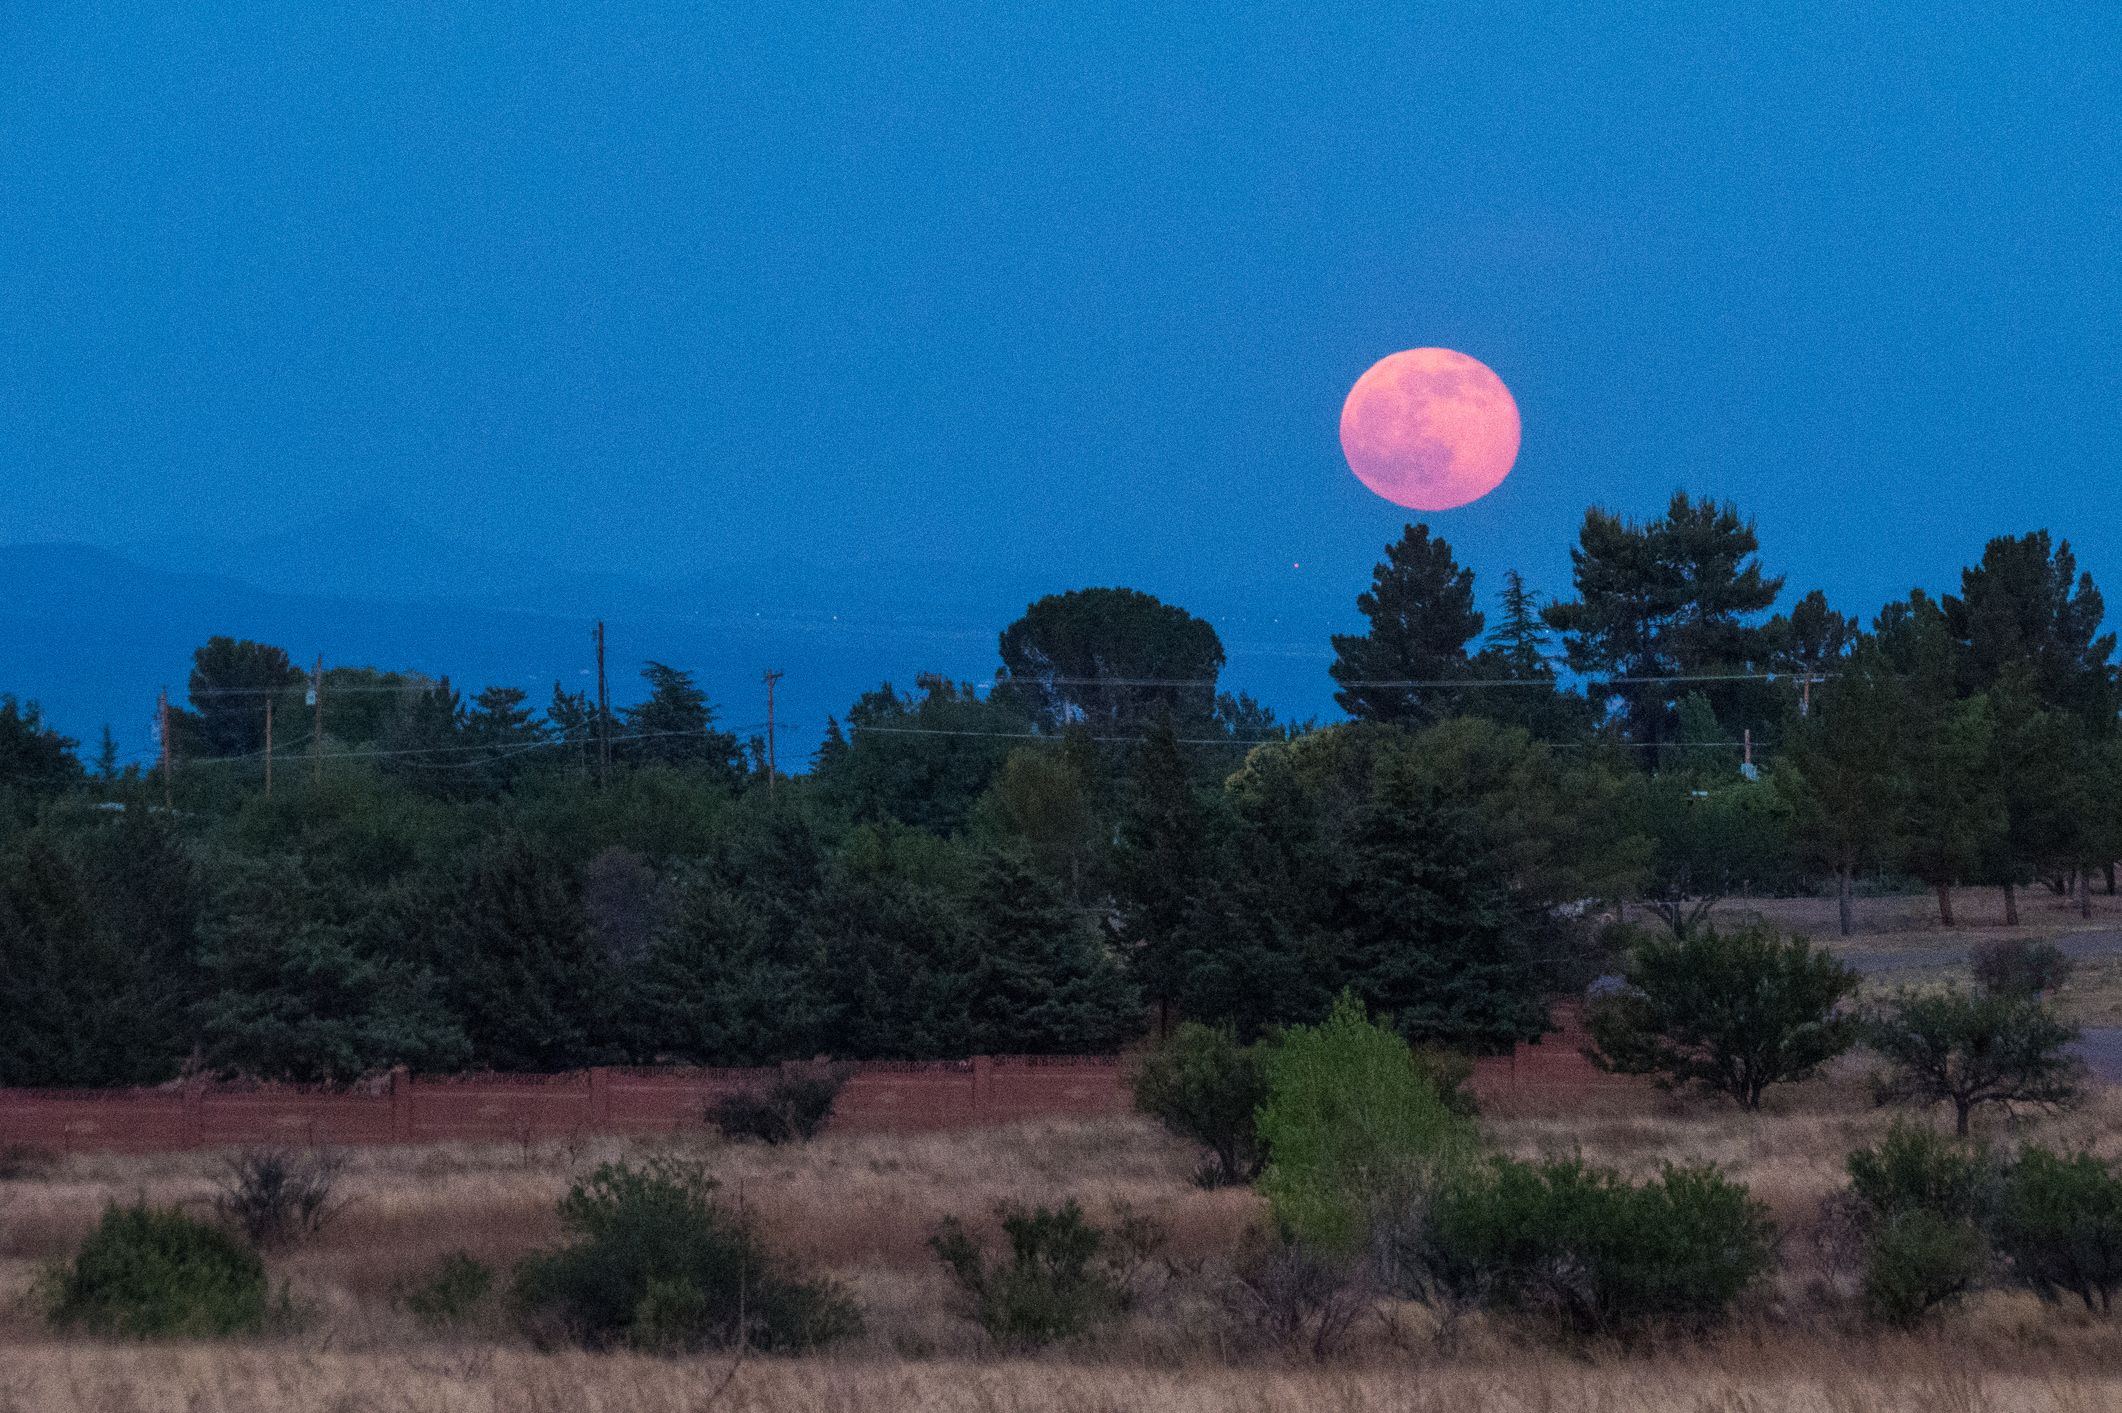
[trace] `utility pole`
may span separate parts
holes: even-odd
[[[321,754],[323,698],[322,669],[322,657],[320,652],[315,660],[309,693],[309,703],[313,709],[313,734],[311,750],[313,785],[321,781]]]
[[[167,690],[163,687],[158,696],[157,719],[157,731],[160,749],[160,763],[165,791],[165,810],[174,808],[171,781],[172,757]]]
[[[1814,678],[1808,673],[1801,678],[1801,718],[1809,717],[1810,688]]]
[[[610,760],[610,742],[606,663],[606,638],[604,620],[597,620],[594,633],[597,668],[598,722],[598,782],[604,783],[608,773]]]
[[[274,698],[268,695],[265,706],[265,730],[264,743],[265,747],[264,782],[265,796],[269,799],[272,793],[273,769]]]
[[[774,792],[777,778],[776,753],[775,696],[776,684],[786,673],[779,670],[767,670],[763,676],[767,691],[767,770],[770,797]]]

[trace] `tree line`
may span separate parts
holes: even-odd
[[[776,779],[681,667],[648,663],[640,702],[613,713],[556,683],[549,701],[371,666],[301,670],[280,647],[217,636],[200,647],[169,728],[175,778],[120,763],[107,735],[90,763],[28,703],[0,697],[0,1084],[155,1082],[188,1069],[305,1080],[345,1080],[393,1065],[549,1070],[596,1062],[756,1063],[798,1057],[885,1058],[1106,1050],[1188,1018],[1251,1036],[1324,1017],[1344,990],[1418,1044],[1495,1052],[1543,1031],[1548,1003],[1613,966],[1612,903],[1636,903],[1681,935],[1722,895],[1834,888],[1845,907],[1861,882],[1934,888],[1946,916],[1962,883],[2074,890],[2082,907],[2122,853],[2115,665],[2099,591],[2047,532],[1993,540],[1951,594],[1915,590],[1862,626],[1812,590],[1775,613],[1785,582],[1763,568],[1755,528],[1731,505],[1682,496],[1644,522],[1590,510],[1572,552],[1572,596],[1547,600],[1512,573],[1487,613],[1471,574],[1426,524],[1406,527],[1356,601],[1364,630],[1331,640],[1341,724],[1291,723],[1220,684],[1225,652],[1210,623],[1128,588],[1088,589],[1044,597],[1001,632],[993,680],[883,683],[835,718],[808,772]],[[265,788],[268,709],[277,775]]]

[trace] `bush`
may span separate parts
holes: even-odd
[[[52,1150],[28,1144],[11,1143],[0,1145],[0,1182],[41,1179],[57,1169],[59,1158]]]
[[[1459,1300],[1535,1314],[1575,1333],[1630,1336],[1659,1321],[1704,1327],[1725,1316],[1734,1301],[1770,1269],[1775,1234],[1762,1206],[1713,1167],[1667,1167],[1659,1177],[1639,1186],[1576,1158],[1528,1162],[1499,1157],[1441,1187],[1432,1200],[1423,1237],[1422,1265],[1440,1291]]]
[[[1240,1046],[1230,1030],[1186,1022],[1168,1040],[1144,1056],[1132,1080],[1135,1107],[1174,1134],[1208,1148],[1213,1160],[1201,1172],[1204,1187],[1249,1183],[1258,1176],[1264,1160],[1255,1118],[1268,1097],[1266,1069],[1260,1045]]]
[[[1596,998],[1587,1016],[1599,1066],[1618,1073],[1653,1075],[1662,1087],[1696,1086],[1728,1095],[1744,1109],[1757,1110],[1767,1086],[1807,1079],[1855,1042],[1857,1022],[1836,1012],[1857,987],[1856,972],[1802,938],[1783,938],[1770,928],[1756,924],[1726,934],[1703,925],[1671,938],[1641,936],[1626,965],[1627,988]]]
[[[319,1149],[303,1156],[282,1148],[253,1148],[227,1160],[215,1202],[216,1210],[260,1250],[289,1245],[321,1230],[345,1205],[334,1200],[334,1190],[345,1163],[337,1153]]]
[[[2074,962],[2053,942],[2006,938],[1977,945],[1970,952],[1971,971],[1978,984],[1991,995],[2037,998],[2064,985],[2074,969]]]
[[[2014,1275],[2045,1300],[2056,1301],[2066,1294],[2078,1295],[2088,1311],[2111,1312],[2113,1294],[2122,1284],[2122,1178],[2113,1165],[2086,1151],[2067,1156],[2030,1146],[2020,1152],[2005,1181],[1996,1224],[1998,1246],[2011,1263]]]
[[[1948,1217],[1924,1208],[1909,1208],[1896,1214],[1873,1233],[1867,1253],[1863,1295],[1866,1311],[1881,1322],[1904,1327],[1915,1325],[1936,1307],[1956,1301],[1979,1282],[1988,1264],[1988,1246],[1979,1228],[1971,1221]]]
[[[1846,1160],[1853,1192],[1870,1226],[1876,1228],[1909,1211],[1923,1211],[1947,1219],[1984,1224],[1996,1204],[1999,1167],[1985,1147],[1951,1139],[1921,1124],[1896,1121],[1876,1147],[1854,1150]]]
[[[461,1250],[445,1255],[428,1275],[407,1289],[401,1301],[411,1314],[429,1324],[451,1326],[463,1324],[486,1299],[493,1287],[494,1273],[490,1267]]]
[[[1072,1198],[1058,1208],[997,1209],[1010,1249],[1008,1262],[990,1262],[984,1249],[955,1218],[946,1219],[931,1238],[930,1247],[947,1268],[968,1301],[974,1318],[997,1344],[1009,1348],[1030,1348],[1077,1336],[1125,1312],[1132,1305],[1134,1275],[1162,1244],[1162,1233],[1153,1223],[1126,1213],[1111,1233],[1091,1224]]]
[[[1475,1132],[1468,1120],[1452,1112],[1398,1033],[1368,1021],[1360,1003],[1345,993],[1324,1023],[1291,1028],[1267,1055],[1269,1096],[1257,1122],[1270,1159],[1260,1181],[1284,1234],[1340,1256],[1360,1249],[1380,1213],[1403,1209],[1441,1172],[1465,1160],[1472,1152]]]
[[[764,1350],[797,1350],[850,1334],[860,1326],[856,1310],[835,1285],[794,1278],[766,1251],[749,1219],[714,1200],[715,1183],[695,1167],[664,1159],[643,1165],[606,1164],[573,1185],[558,1207],[572,1244],[527,1258],[517,1272],[515,1297],[536,1334],[559,1333],[593,1348],[626,1346],[667,1352],[736,1344]]]
[[[782,1074],[763,1089],[738,1091],[717,1099],[709,1108],[709,1120],[727,1139],[756,1140],[771,1144],[810,1140],[823,1128],[832,1115],[838,1095],[846,1082],[845,1072],[836,1068],[816,1067]]]
[[[125,1208],[110,1205],[70,1262],[48,1271],[41,1288],[47,1315],[55,1326],[98,1334],[137,1337],[170,1336],[225,1336],[253,1332],[265,1323],[269,1308],[267,1279],[260,1257],[228,1231],[173,1210],[140,1204]]]
[[[1249,1231],[1234,1260],[1224,1304],[1247,1330],[1285,1349],[1304,1352],[1317,1361],[1329,1360],[1343,1346],[1357,1321],[1372,1305],[1373,1286],[1360,1263],[1330,1256],[1304,1244],[1256,1228]]]

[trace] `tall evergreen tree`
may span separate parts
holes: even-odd
[[[983,862],[971,902],[970,918],[977,957],[968,1000],[972,1046],[982,1053],[1063,1054],[1101,1053],[1113,1050],[1142,1029],[1141,999],[1117,962],[1047,877],[1006,851],[991,851]]]
[[[1333,635],[1335,659],[1329,671],[1340,686],[1335,699],[1346,712],[1360,720],[1420,726],[1450,712],[1462,689],[1439,684],[1468,676],[1467,645],[1481,633],[1485,617],[1474,606],[1473,574],[1456,563],[1450,545],[1424,524],[1407,525],[1400,540],[1386,547],[1386,558],[1374,568],[1372,586],[1357,598],[1357,607],[1370,625],[1364,635]]]
[[[2105,604],[2089,574],[2079,573],[2068,541],[2052,545],[2049,533],[2045,530],[1990,540],[1978,565],[1962,570],[1961,594],[1943,599],[1944,618],[1961,650],[1960,665],[1963,691],[1988,690],[2016,669],[2022,672],[2036,701],[2043,707],[2072,713],[2104,739],[2115,731],[2117,705],[2116,634],[2101,632]]]
[[[1595,507],[1587,511],[1572,558],[1575,601],[1547,605],[1543,617],[1561,633],[1567,664],[1572,670],[1600,680],[1594,696],[1620,706],[1632,739],[1657,745],[1674,739],[1679,701],[1692,690],[1701,690],[1727,727],[1742,727],[1759,715],[1764,693],[1744,682],[1677,682],[1670,679],[1746,673],[1764,657],[1759,631],[1748,619],[1771,606],[1784,581],[1764,575],[1756,557],[1759,543],[1753,526],[1733,506],[1676,493],[1662,518],[1634,523]]]
[[[1118,937],[1136,981],[1158,1009],[1160,1033],[1169,1029],[1172,1008],[1183,986],[1189,932],[1214,862],[1208,816],[1196,791],[1177,732],[1168,720],[1159,720],[1133,751],[1116,836],[1112,870]]]
[[[621,710],[626,739],[613,754],[630,761],[697,768],[733,788],[743,776],[742,750],[734,734],[714,729],[716,713],[690,673],[651,660],[641,673],[651,692],[645,701]]]
[[[1891,858],[1895,836],[1903,821],[1906,769],[1899,708],[1903,689],[1882,652],[1867,644],[1818,692],[1813,713],[1800,723],[1775,781],[1792,805],[1793,833],[1825,862],[1837,879],[1840,934],[1846,937],[1853,931],[1852,882],[1858,867]]]
[[[36,702],[21,702],[13,696],[0,694],[0,797],[15,792],[27,799],[46,797],[70,788],[81,779],[81,765],[74,752],[78,742],[51,729],[44,721]]]
[[[732,1066],[767,1064],[808,1057],[832,1041],[816,982],[815,935],[806,924],[790,932],[743,894],[724,885],[707,871],[696,871],[680,885],[670,915],[627,980],[625,1013],[631,1051],[639,1061]]]
[[[305,675],[293,666],[283,648],[216,635],[195,651],[187,688],[193,711],[186,748],[211,756],[251,755],[263,751],[267,703],[270,699],[286,721],[301,703]]]

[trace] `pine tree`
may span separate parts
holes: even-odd
[[[685,880],[671,915],[628,980],[625,1012],[631,1050],[641,1062],[679,1062],[724,1066],[757,1065],[808,1057],[831,1040],[822,1001],[811,985],[817,968],[814,938],[807,928],[793,935],[777,929],[752,901],[703,873]]]
[[[110,726],[107,722],[102,728],[98,751],[96,772],[99,780],[107,783],[116,781],[119,773],[119,754],[117,744]]]
[[[969,1005],[973,1045],[984,1053],[1059,1054],[1107,1053],[1141,1031],[1140,997],[1114,959],[1046,877],[1006,851],[992,851],[984,858],[969,915],[978,956]]]
[[[1346,712],[1360,720],[1420,725],[1450,712],[1458,690],[1434,684],[1468,676],[1467,644],[1481,633],[1485,618],[1474,606],[1473,574],[1455,563],[1450,545],[1423,524],[1410,524],[1399,541],[1386,547],[1386,559],[1374,568],[1372,587],[1357,598],[1357,607],[1370,624],[1363,635],[1334,635],[1331,674],[1341,686],[1334,699]]]
[[[733,788],[743,777],[742,751],[735,734],[714,729],[716,713],[691,673],[651,660],[641,674],[651,691],[646,701],[621,710],[625,735],[632,738],[621,743],[614,755],[628,761],[700,768]]]
[[[1172,1006],[1182,987],[1188,926],[1205,889],[1212,860],[1208,818],[1195,789],[1177,734],[1169,720],[1158,720],[1133,752],[1112,864],[1119,937],[1135,979],[1158,1009],[1160,1032],[1169,1030]]]

